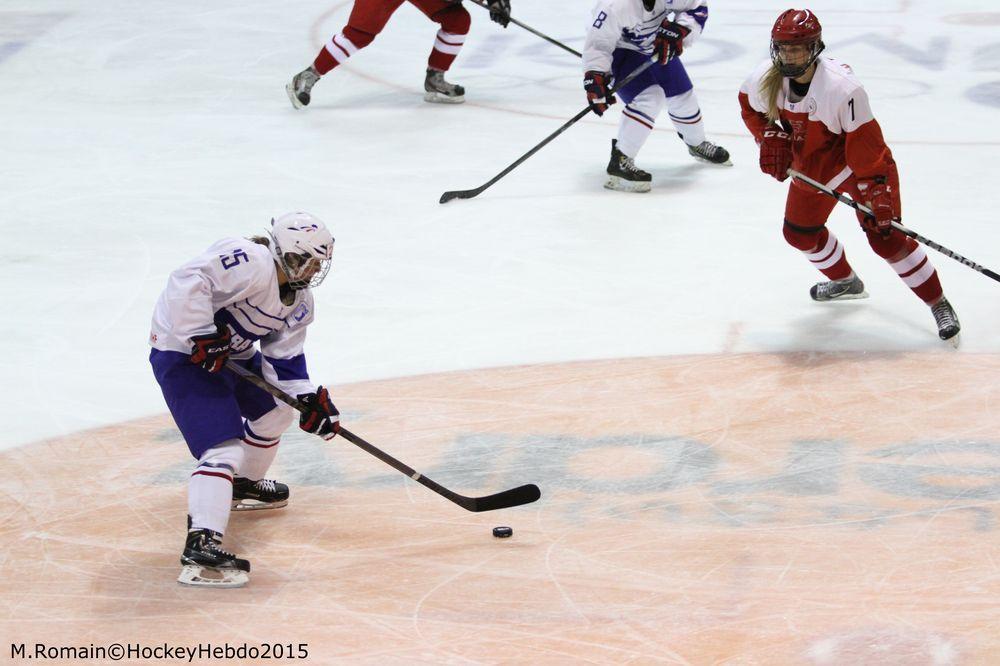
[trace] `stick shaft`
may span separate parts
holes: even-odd
[[[582,57],[581,53],[562,43],[536,30],[510,16],[509,21],[514,24],[578,57]],[[480,0],[469,0],[470,2],[483,8],[489,10],[489,6],[484,2]]]
[[[541,496],[538,487],[530,484],[485,497],[465,497],[437,483],[341,426],[338,433],[344,438],[395,469],[440,495],[470,511],[488,511],[522,505],[536,501]],[[275,398],[301,412],[305,410],[304,406],[296,399],[256,374],[231,360],[226,360],[226,368],[248,382],[267,392]]]
[[[445,203],[455,198],[473,198],[487,189],[501,179],[582,118],[592,111],[591,107],[588,105],[563,125],[491,179],[482,185],[471,190],[445,192],[440,199],[440,203]],[[648,69],[653,64],[654,60],[649,60],[635,70],[627,77],[608,92],[612,95]]]
[[[892,221],[892,227],[901,233],[963,264],[972,269],[1000,282],[1000,275],[932,240],[921,235],[898,222]],[[849,206],[869,217],[874,217],[872,211],[862,204],[793,169],[789,169],[787,174],[806,183],[823,193],[828,195]]]

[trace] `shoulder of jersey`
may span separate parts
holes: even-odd
[[[823,68],[831,87],[841,91],[847,95],[862,86],[850,66],[832,58],[826,58],[820,57],[817,64]]]
[[[768,58],[760,61],[753,71],[751,78],[760,81],[773,65],[772,61]]]
[[[598,0],[595,8],[604,10],[607,12],[613,12],[615,16],[621,16],[627,14],[629,11],[635,9],[629,4],[638,0]]]

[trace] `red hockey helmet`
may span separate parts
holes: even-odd
[[[771,57],[774,64],[784,77],[797,77],[804,73],[814,62],[825,47],[822,41],[822,27],[818,19],[813,12],[807,9],[789,9],[780,14],[771,30]],[[807,47],[809,52],[805,61],[798,63],[784,63],[781,57],[779,45],[799,45]]]

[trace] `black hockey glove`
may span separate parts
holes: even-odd
[[[196,336],[192,336],[192,351],[190,355],[190,361],[212,373],[217,373],[222,369],[229,355],[231,334],[228,327],[218,326],[216,333]]]
[[[510,0],[486,0],[488,6],[490,11],[490,19],[505,28],[508,26],[510,19],[510,13],[511,9]]]
[[[320,386],[315,393],[301,394],[296,397],[305,409],[301,414],[299,424],[302,430],[319,436],[326,440],[332,439],[340,431],[339,412],[331,400],[327,389]]]

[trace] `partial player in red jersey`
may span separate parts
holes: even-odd
[[[909,288],[931,308],[941,339],[955,341],[961,327],[953,309],[945,297],[936,271],[920,244],[891,228],[892,221],[901,219],[899,180],[895,162],[870,107],[867,95],[849,66],[819,54],[824,50],[820,21],[811,11],[790,9],[778,16],[771,33],[771,59],[761,63],[742,85],[739,95],[743,119],[759,145],[761,171],[783,182],[790,167],[858,201],[874,211],[874,219],[858,214],[872,249],[889,263]],[[830,280],[813,285],[810,295],[818,302],[868,297],[863,284],[849,264],[840,241],[824,226],[837,201],[794,179],[789,184],[784,221],[784,237],[789,244],[803,252],[808,260]]]
[[[355,0],[347,25],[326,44],[309,67],[295,75],[285,88],[294,107],[301,108],[310,103],[312,87],[326,74],[372,42],[404,0]],[[471,23],[471,17],[459,0],[407,0],[433,21],[440,25],[428,62],[424,86],[424,101],[442,103],[464,103],[464,87],[446,81],[444,77],[463,45]],[[490,10],[490,18],[506,28],[510,18],[510,0],[486,0]]]

